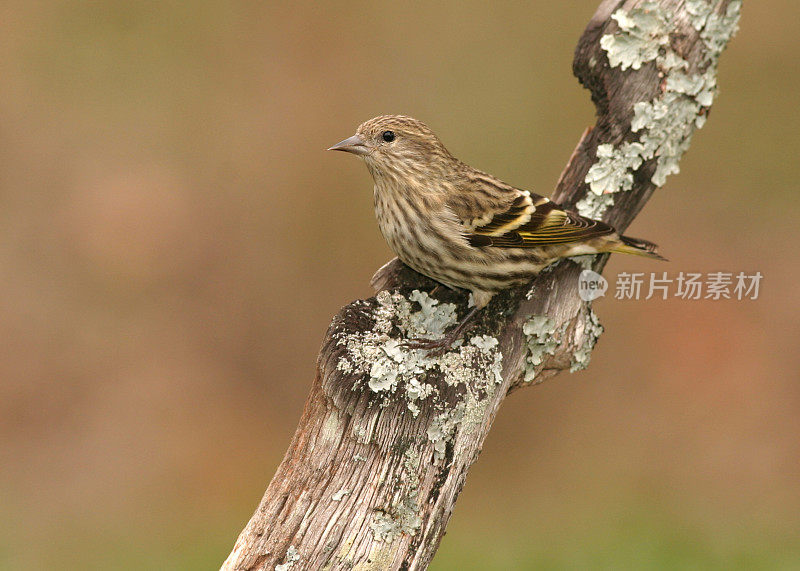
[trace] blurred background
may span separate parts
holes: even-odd
[[[384,2],[313,3],[6,0],[0,8],[0,569],[217,569],[256,506],[292,435],[312,380],[318,347],[332,316],[351,299],[370,296],[369,277],[392,256],[376,228],[368,171],[355,158],[323,150],[353,132],[358,123],[381,113],[406,113],[428,122],[456,156],[513,184],[549,195],[581,132],[593,122],[594,107],[571,73],[572,52],[598,1],[401,4]],[[600,300],[594,305],[606,329],[587,370],[515,393],[507,401],[465,488],[432,569],[635,568],[800,569],[800,287],[797,161],[800,124],[797,102],[800,43],[791,0],[746,2],[740,31],[721,60],[718,100],[681,165],[630,228],[630,234],[658,242],[671,263],[663,268],[633,257],[612,257],[605,274],[612,279],[620,272],[761,272],[764,276],[756,301]]]

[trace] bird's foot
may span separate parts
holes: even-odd
[[[440,339],[426,339],[420,338],[410,339],[400,344],[401,346],[412,349],[421,349],[429,351],[429,356],[434,357],[440,356],[446,352],[452,346],[454,342],[461,338],[463,332],[473,319],[479,308],[477,306],[472,308],[464,318],[454,327]]]
[[[432,339],[418,338],[410,339],[400,343],[400,346],[410,349],[418,349],[427,350],[429,356],[434,357],[440,356],[448,350],[456,340],[454,336],[448,334],[439,339]]]

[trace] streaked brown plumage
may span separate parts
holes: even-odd
[[[490,175],[468,166],[451,155],[433,132],[423,123],[407,116],[383,115],[359,125],[355,135],[330,148],[350,152],[363,158],[375,182],[374,192],[375,210],[380,230],[391,248],[406,265],[446,286],[471,290],[476,307],[442,340],[414,340],[408,345],[423,348],[447,348],[458,337],[475,312],[485,306],[497,292],[529,281],[548,265],[561,258],[577,255],[610,252],[626,252],[661,259],[653,243],[620,236],[611,226],[564,210],[545,197],[513,187]]]

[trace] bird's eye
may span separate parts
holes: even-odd
[[[387,142],[391,142],[395,140],[395,134],[392,130],[388,130],[383,132],[381,136],[383,140]]]

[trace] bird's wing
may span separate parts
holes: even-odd
[[[544,197],[525,191],[513,189],[515,192],[505,204],[495,205],[479,219],[465,220],[466,238],[473,247],[484,247],[489,246],[511,248],[528,248],[584,241],[591,238],[615,233],[612,227],[600,221],[594,220],[563,210],[555,203]]]

